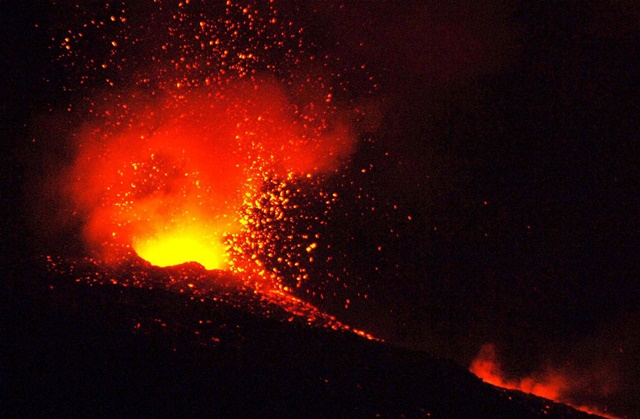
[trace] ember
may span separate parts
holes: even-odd
[[[350,327],[291,294],[291,286],[309,278],[300,260],[310,263],[318,250],[320,233],[311,228],[324,214],[307,211],[308,202],[321,202],[325,214],[340,197],[322,180],[341,171],[355,149],[358,134],[354,123],[365,114],[354,101],[344,77],[373,89],[372,79],[361,64],[346,65],[323,53],[305,35],[305,28],[295,19],[299,4],[247,3],[229,1],[219,6],[190,1],[171,4],[162,1],[117,7],[107,4],[72,12],[63,5],[52,6],[67,18],[68,27],[52,34],[55,51],[68,76],[64,90],[71,93],[68,115],[56,115],[56,124],[72,126],[64,136],[75,153],[68,165],[59,170],[53,182],[62,197],[63,218],[80,227],[85,253],[62,260],[50,255],[48,269],[88,284],[165,288],[199,298],[207,294],[212,282],[225,282],[237,292],[249,289],[270,304],[279,305],[296,319],[373,339],[368,333]],[[205,275],[192,269],[177,275],[168,271],[168,281],[153,281],[161,274],[144,273],[155,267],[179,267],[192,261],[216,272]],[[141,265],[138,257],[151,264]]]
[[[262,194],[270,194],[272,207],[287,199],[283,191],[266,190],[264,186],[273,178],[292,179],[311,177],[320,172],[333,169],[351,150],[354,137],[349,126],[319,107],[315,118],[322,121],[322,127],[311,130],[292,109],[283,89],[277,83],[255,79],[252,83],[237,82],[216,90],[206,88],[182,95],[167,94],[163,99],[136,106],[118,103],[127,110],[123,116],[115,117],[107,109],[99,122],[88,124],[77,134],[79,151],[74,165],[68,173],[66,186],[79,214],[85,219],[85,237],[89,245],[103,257],[114,257],[119,250],[132,248],[142,257],[161,267],[195,260],[209,269],[233,268],[235,263],[227,258],[231,237],[252,226],[246,211],[260,202]],[[128,124],[121,128],[124,117]],[[132,93],[131,100],[138,98]]]
[[[251,276],[250,282],[265,284],[279,283],[278,270],[266,270],[257,253],[282,237],[270,237],[265,225],[275,221],[293,223],[281,210],[287,207],[293,187],[336,170],[352,153],[357,135],[352,126],[356,116],[341,79],[347,73],[364,72],[362,65],[346,68],[328,56],[319,57],[315,46],[304,38],[304,29],[295,20],[296,5],[244,4],[229,1],[222,7],[186,2],[168,6],[161,2],[116,10],[107,5],[88,9],[70,19],[68,31],[51,39],[60,46],[59,61],[69,70],[68,90],[80,95],[85,108],[72,103],[69,108],[80,122],[70,134],[77,149],[74,163],[60,178],[61,187],[72,204],[73,215],[84,227],[83,235],[90,254],[104,260],[114,260],[132,250],[156,266],[170,266],[194,260],[209,269],[228,269]],[[269,253],[272,259],[291,260],[291,248],[283,254]],[[312,237],[296,245],[300,254],[314,243]],[[307,199],[336,200],[331,191]]]

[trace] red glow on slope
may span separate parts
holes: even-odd
[[[518,390],[556,401],[564,391],[568,388],[568,384],[563,376],[550,372],[538,377],[529,377],[522,379],[507,379],[504,374],[501,366],[497,359],[495,348],[492,344],[482,345],[479,355],[473,361],[470,367],[470,371],[486,382],[493,385],[514,390]]]
[[[136,93],[130,93],[130,104],[122,100],[108,106],[96,121],[85,126],[78,135],[78,156],[67,178],[68,191],[79,215],[85,222],[84,236],[89,246],[107,260],[124,249],[131,249],[156,266],[168,266],[196,260],[209,269],[225,269],[234,263],[228,259],[228,237],[245,227],[241,209],[254,204],[262,192],[263,183],[274,177],[290,179],[330,170],[352,151],[353,136],[349,127],[331,107],[310,103],[317,113],[302,117],[296,106],[288,100],[284,89],[274,82],[254,79],[250,82],[234,82],[223,87],[195,89],[179,96],[168,92],[162,99],[140,100]]]
[[[480,352],[470,365],[469,370],[485,382],[492,385],[512,390],[517,390],[569,405],[579,410],[604,417],[613,419],[617,418],[602,412],[598,408],[576,405],[568,399],[568,395],[573,386],[572,379],[568,376],[559,372],[548,369],[543,373],[523,378],[510,378],[506,376],[497,357],[495,346],[491,344],[486,344],[481,347]]]

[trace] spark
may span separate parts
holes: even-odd
[[[171,267],[195,261],[209,270],[226,270],[229,274],[211,274],[207,280],[238,282],[313,324],[318,318],[335,330],[352,330],[292,295],[309,277],[308,266],[320,260],[325,249],[320,228],[340,197],[325,181],[346,168],[358,138],[354,122],[363,114],[352,101],[346,77],[372,82],[373,76],[360,64],[347,65],[319,48],[306,35],[306,30],[297,17],[304,6],[294,2],[244,2],[228,0],[225,4],[206,4],[198,1],[174,2],[160,1],[135,3],[117,2],[75,8],[58,4],[51,6],[64,17],[69,27],[53,31],[52,46],[69,77],[64,89],[73,99],[69,106],[73,128],[68,138],[75,144],[75,159],[59,178],[60,189],[70,204],[70,215],[81,225],[90,269],[76,280],[92,283],[147,287],[153,282],[133,266],[122,266],[122,261],[140,257],[156,267]],[[179,292],[199,296],[208,288],[190,275],[170,278],[170,284],[179,283]],[[130,279],[106,273],[115,265],[132,274]],[[353,330],[357,335],[374,338],[363,331]]]

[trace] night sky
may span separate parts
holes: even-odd
[[[319,226],[323,243],[332,244],[333,265],[310,264],[309,278],[300,293],[303,298],[346,322],[400,346],[424,350],[468,366],[483,344],[495,344],[505,372],[520,378],[551,367],[583,378],[575,393],[632,417],[640,415],[638,384],[640,377],[640,143],[640,8],[633,1],[599,2],[482,1],[346,2],[342,5],[316,0],[301,5],[297,16],[319,53],[337,57],[348,68],[364,65],[374,77],[375,89],[352,74],[351,101],[368,112],[360,122],[358,143],[347,164],[325,180],[341,197],[327,214],[313,202],[306,211],[323,215],[327,222]],[[72,160],[65,138],[42,144],[42,124],[81,99],[62,88],[74,73],[56,59],[58,51],[51,48],[50,34],[65,27],[60,11],[73,2],[3,2],[0,11],[4,34],[1,39],[0,124],[2,135],[2,252],[12,264],[33,253],[82,252],[75,224],[42,231],[40,198],[34,197],[33,182]],[[325,279],[328,273],[342,276],[340,282]]]

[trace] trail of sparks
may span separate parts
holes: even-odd
[[[274,242],[293,242],[295,233],[282,224],[293,221],[282,214],[292,187],[338,169],[354,149],[356,135],[352,126],[359,114],[349,102],[351,80],[369,78],[363,65],[345,65],[313,43],[301,21],[314,11],[295,2],[235,2],[213,5],[201,1],[155,1],[143,2],[119,1],[87,8],[65,2],[52,7],[52,14],[69,23],[67,29],[52,30],[52,42],[69,77],[64,89],[81,100],[70,103],[68,110],[79,117],[80,127],[71,134],[78,147],[74,165],[62,176],[63,189],[74,205],[74,214],[84,225],[84,236],[91,253],[106,260],[132,250],[155,265],[166,266],[196,260],[209,269],[230,269],[237,273],[251,271],[252,275],[273,283],[282,270],[274,267],[265,269],[257,253],[291,266],[293,248],[308,253],[316,246],[314,238],[304,233],[299,243],[287,245],[285,254],[276,254]],[[321,199],[330,205],[336,194],[323,191],[320,196],[307,196],[308,200]],[[288,234],[266,227],[277,222]],[[304,269],[295,275],[297,280],[305,279]]]
[[[253,310],[252,314],[292,323],[304,324],[312,327],[352,333],[369,340],[380,340],[365,331],[353,328],[287,292],[276,289],[264,289],[258,290],[245,284],[243,279],[232,273],[220,271],[210,272],[197,265],[187,264],[167,269],[155,268],[132,254],[109,263],[89,258],[74,260],[59,257],[47,256],[44,261],[50,276],[52,290],[62,281],[63,283],[73,282],[86,286],[109,286],[129,288],[164,290],[183,295],[195,304],[215,302],[243,310]]]
[[[242,282],[271,303],[278,304],[296,316],[342,331],[350,328],[291,295],[291,287],[304,283],[320,242],[317,228],[340,197],[322,182],[325,177],[338,173],[354,150],[358,135],[353,125],[365,114],[352,103],[352,83],[370,86],[367,95],[377,87],[363,64],[346,64],[316,45],[302,22],[312,22],[313,9],[294,1],[230,1],[220,4],[194,0],[175,1],[161,0],[134,2],[122,0],[88,7],[65,1],[52,3],[51,20],[66,23],[67,28],[50,27],[52,46],[66,72],[65,90],[69,99],[70,139],[76,147],[73,163],[58,176],[61,191],[71,204],[68,216],[81,226],[88,258],[80,264],[92,265],[80,281],[146,288],[154,284],[138,265],[122,266],[122,262],[138,255],[155,266],[164,267],[195,261],[210,270],[227,270],[233,274],[211,273],[169,278],[163,286],[196,296],[207,292],[206,280]],[[115,264],[131,274],[103,281]],[[320,202],[325,210],[307,212],[308,202]],[[51,260],[49,267],[55,271],[65,263]],[[76,261],[68,266],[69,273],[78,270]],[[354,330],[357,334],[371,339],[365,332]]]
[[[228,251],[232,246],[238,254],[264,247],[265,241],[279,238],[254,233],[269,223],[283,220],[283,212],[278,209],[288,204],[288,189],[300,179],[311,180],[324,170],[331,170],[349,151],[354,138],[346,124],[334,120],[331,127],[325,122],[321,133],[313,134],[286,113],[287,102],[283,92],[275,83],[233,83],[232,88],[188,94],[176,101],[172,98],[134,108],[129,105],[130,124],[123,129],[107,126],[88,126],[78,135],[81,139],[79,154],[65,183],[81,217],[86,219],[85,238],[104,257],[117,257],[117,250],[132,248],[141,256],[159,266],[196,261],[211,269],[230,268],[238,272],[248,269],[239,259],[228,259]],[[253,217],[261,211],[266,215],[258,220]],[[186,254],[183,260],[175,259],[181,252]],[[251,240],[239,241],[240,235]],[[246,244],[250,249],[243,249],[240,244]]]

